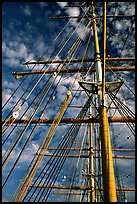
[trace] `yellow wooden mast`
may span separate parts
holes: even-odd
[[[100,55],[99,44],[97,31],[96,22],[96,18],[94,10],[94,6],[92,2],[93,22],[93,28],[95,44],[95,60],[96,74],[97,82],[101,82],[102,82],[102,86],[98,90],[99,113],[100,123],[100,132],[101,146],[102,164],[103,184],[104,198],[104,202],[117,202],[116,189],[113,164],[112,156],[112,152],[110,139],[110,135],[108,121],[107,113],[107,109],[105,101],[105,71],[103,75],[102,74],[102,69]],[[104,71],[105,66],[106,40],[106,33],[105,35],[106,29],[106,1],[104,4],[104,30],[104,48],[103,71]],[[102,77],[103,79],[103,83],[102,81]]]

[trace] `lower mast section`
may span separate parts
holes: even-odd
[[[101,146],[102,164],[103,185],[104,202],[117,202],[116,189],[114,173],[113,163],[112,156],[112,152],[110,139],[110,135],[108,121],[107,112],[107,108],[104,106],[100,106],[99,110],[100,118],[100,132]]]

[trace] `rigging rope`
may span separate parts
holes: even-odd
[[[65,147],[70,147],[70,145],[72,145],[75,138],[73,138],[77,133],[78,135],[78,129],[79,129],[81,124],[73,124],[69,130],[67,131],[66,135],[62,140],[58,147],[55,151],[53,155],[44,168],[41,172],[42,175],[42,173],[47,166],[48,169],[47,170],[44,174],[45,176],[47,171],[48,173],[48,171],[50,167],[49,165],[48,167],[49,162],[53,164],[53,161],[56,161],[56,167],[55,164],[53,166],[55,169],[50,170],[50,174],[48,175],[50,175],[57,173],[53,170],[57,169],[57,166],[61,167],[60,163],[57,161],[61,159],[60,158],[54,159],[54,154],[56,154],[56,152],[62,154],[64,152],[68,154],[69,152],[69,150],[65,150],[65,151],[58,149],[62,147],[63,147],[67,146]],[[86,112],[85,114],[87,108],[88,107],[86,107],[89,102],[89,99],[86,103],[85,108],[83,108],[81,112],[78,115],[78,117],[81,117],[83,113],[85,116]],[[46,179],[46,183],[47,182],[51,181],[51,178],[48,179],[50,180]],[[34,184],[35,184],[37,180],[38,180],[40,175],[39,175],[35,181]],[[65,159],[67,157],[62,157],[62,160],[61,161]],[[31,196],[32,197],[36,190],[36,188]],[[30,192],[31,190],[32,186],[31,188],[30,186]],[[41,190],[42,189],[38,190],[41,191]],[[83,112],[84,110],[84,114]],[[44,176],[43,177],[44,179]],[[27,197],[27,194],[26,195]]]
[[[10,175],[10,174],[9,173],[9,175]],[[9,177],[8,176],[8,178],[9,178]]]
[[[46,53],[52,46],[59,37],[63,32],[69,24],[71,21],[71,19],[70,19],[65,26],[58,34],[56,37],[51,43],[41,56],[38,60],[39,62],[42,58]],[[26,75],[24,78],[24,80],[22,80],[21,84],[18,86],[11,96],[6,102],[2,108],[2,109],[6,106],[9,101],[13,96],[18,89],[20,87],[27,77]],[[31,71],[35,68],[36,64],[35,64],[30,71]],[[43,68],[45,67],[44,65]],[[30,59],[29,61],[31,61]]]
[[[79,151],[79,156],[77,160],[76,167],[72,169],[71,176],[70,186],[73,186],[76,176],[76,175],[80,161],[80,156],[82,152],[82,149],[83,145],[87,132],[87,130],[88,126],[86,126],[84,133],[84,134],[80,148],[81,148],[80,153]],[[68,192],[68,195],[66,199],[66,203],[67,201],[68,203],[71,196],[70,191],[71,193],[71,188]]]

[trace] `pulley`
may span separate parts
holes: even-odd
[[[19,118],[19,113],[20,112],[16,111],[15,112],[14,111],[12,115],[13,117],[14,118],[16,119],[18,116]]]

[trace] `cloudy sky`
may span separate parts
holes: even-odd
[[[46,69],[52,70],[62,66],[58,64],[35,65],[24,66],[23,63],[27,61],[32,61],[54,59],[82,58],[86,50],[85,47],[90,37],[91,42],[85,57],[94,57],[93,34],[90,19],[52,19],[49,17],[60,15],[69,16],[74,15],[74,16],[89,14],[90,10],[86,10],[84,3],[81,7],[64,7],[69,4],[65,2],[4,2],[2,5],[2,104],[4,107],[2,117],[8,119],[12,113],[16,111],[20,104],[23,104],[19,114],[20,118],[28,119],[34,113],[34,118],[54,118],[61,103],[64,99],[68,90],[73,87],[72,95],[75,96],[70,105],[84,105],[87,99],[87,95],[83,91],[79,92],[74,91],[79,88],[78,80],[81,80],[83,76],[87,79],[93,79],[94,75],[90,73],[72,74],[35,75],[24,77],[17,79],[12,75],[12,72]],[[135,18],[111,18],[107,20],[107,55],[113,57],[135,57]],[[48,126],[37,127],[37,133],[33,139],[26,148],[20,159],[15,171],[11,176],[4,188],[3,193],[3,199],[8,201],[15,190],[26,170],[24,163],[28,165],[40,145],[48,127]],[[129,72],[119,72],[118,76],[108,72],[107,79],[109,81],[116,80],[114,79],[120,77],[125,81],[118,95],[123,102],[125,101],[132,111],[136,110],[134,106],[135,102],[134,98],[135,86],[135,76],[133,71]],[[133,160],[122,160],[119,168],[123,177],[124,183],[126,187],[134,187],[134,162]],[[131,2],[119,2],[112,6],[115,2],[108,3],[108,14],[112,14],[116,15],[120,14],[131,15],[135,15],[135,4]],[[115,138],[118,140],[112,142],[120,147],[125,147],[134,148],[134,136],[127,140],[126,134],[131,135],[131,133],[125,126],[119,127],[117,123],[111,130],[115,128],[115,134],[120,136]],[[24,125],[15,128],[13,135],[12,130],[14,126],[6,130],[6,126],[4,127],[5,133],[3,137],[3,154],[5,154],[7,149],[11,146],[11,142],[16,140],[16,136],[23,130]],[[15,161],[24,143],[21,138],[19,143],[10,157],[10,159],[3,172],[3,181],[12,167],[13,161]],[[61,126],[58,127],[57,132],[59,139],[55,137],[52,143],[56,147],[69,125],[64,128]],[[64,68],[94,67],[93,63],[76,63],[74,64],[64,65]],[[80,109],[69,108],[63,117],[76,117]],[[98,31],[100,46],[102,52],[102,22],[98,18]],[[108,66],[121,66],[134,65],[134,62],[118,62],[120,64],[108,62]],[[33,127],[31,126],[26,129],[24,136],[25,140],[30,133]],[[129,201],[134,201],[134,194],[131,192],[127,194]],[[102,9],[99,5],[96,10],[98,15],[102,15]],[[34,99],[41,89],[47,91],[40,93],[38,100]],[[39,111],[35,112],[35,108],[40,104]],[[44,106],[47,102],[46,111],[42,112]],[[112,111],[111,114],[119,114],[118,111]],[[132,164],[133,170],[129,169]],[[128,172],[131,176],[127,177]],[[11,137],[7,138],[10,133]],[[123,171],[124,167],[127,169]]]

